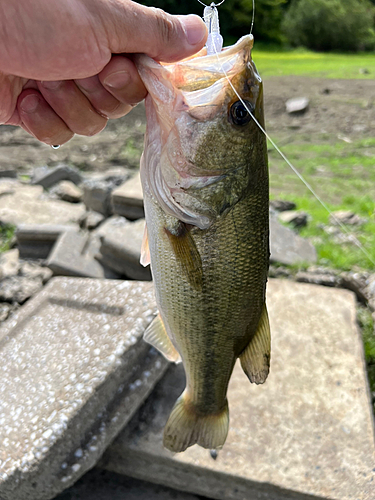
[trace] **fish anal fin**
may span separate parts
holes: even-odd
[[[176,363],[181,362],[181,357],[169,338],[160,314],[158,314],[150,324],[146,330],[144,334],[144,340],[150,344],[162,353],[167,360]]]
[[[180,452],[184,451],[189,447],[195,444],[207,449],[220,449],[224,444],[228,433],[229,423],[229,413],[227,399],[226,401],[223,410],[215,414],[201,415],[195,411],[194,407],[189,402],[186,390],[176,402],[165,427],[163,441],[164,447],[173,452]]]
[[[188,228],[185,223],[179,222],[178,226],[174,229],[172,231],[165,227],[165,232],[167,235],[173,249],[174,254],[180,266],[182,272],[192,287],[197,290],[202,290],[203,273],[202,262],[199,252]]]
[[[256,333],[240,356],[239,355],[242,368],[252,383],[263,384],[266,380],[269,372],[271,348],[271,341],[270,328],[267,309],[265,303],[261,316]]]
[[[145,225],[144,233],[141,248],[141,253],[140,262],[142,266],[147,267],[150,263],[151,262],[150,255],[149,243],[148,236],[147,225]]]

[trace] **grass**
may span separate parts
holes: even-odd
[[[375,138],[357,140],[350,144],[343,142],[332,142],[328,136],[322,136],[318,142],[315,137],[296,136],[291,143],[284,145],[283,151],[331,211],[340,210],[351,210],[367,221],[364,225],[347,228],[360,242],[369,254],[369,259],[353,241],[341,241],[342,236],[332,236],[324,231],[323,226],[329,225],[329,213],[318,201],[291,170],[289,166],[279,158],[276,152],[271,151],[269,155],[270,163],[270,184],[271,198],[289,199],[297,204],[298,209],[307,212],[311,218],[308,226],[300,231],[301,236],[310,238],[317,250],[320,263],[337,269],[348,270],[352,269],[375,270],[375,168]]]
[[[271,76],[282,76],[295,75],[328,78],[351,79],[375,79],[375,53],[346,54],[324,53],[317,53],[302,49],[281,52],[257,49],[256,44],[253,53],[253,57],[259,71],[263,78]],[[362,72],[364,69],[368,70],[368,75]]]
[[[7,251],[10,249],[10,243],[13,237],[16,228],[14,226],[6,225],[4,226],[0,226],[0,253]]]

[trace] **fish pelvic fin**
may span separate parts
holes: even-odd
[[[173,452],[183,452],[189,447],[195,444],[207,449],[220,449],[225,443],[229,427],[229,412],[227,399],[225,405],[221,412],[208,415],[200,415],[189,401],[186,389],[175,404],[165,427],[163,441],[164,447]]]
[[[264,306],[256,333],[240,356],[240,360],[242,368],[249,379],[251,383],[263,384],[266,380],[269,373],[271,346],[271,339],[270,328],[266,303]]]
[[[144,334],[144,340],[150,344],[163,354],[168,361],[177,363],[181,362],[181,357],[168,336],[167,332],[160,314],[158,314],[150,324],[146,330]]]
[[[203,270],[201,257],[189,230],[183,222],[179,222],[178,226],[172,230],[164,228],[173,249],[174,254],[179,264],[181,271],[187,280],[194,289],[199,291],[202,289],[203,275]]]

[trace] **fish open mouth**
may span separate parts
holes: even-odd
[[[211,55],[207,55],[207,50],[205,47],[196,54],[190,57],[176,63],[162,63],[162,66],[167,70],[170,75],[170,80],[176,88],[185,92],[190,92],[207,88],[211,86],[219,80],[226,77],[230,78],[234,75],[238,73],[239,69],[251,59],[251,51],[253,47],[254,37],[251,35],[246,35],[237,41],[237,43],[229,47],[225,48],[219,53]]]

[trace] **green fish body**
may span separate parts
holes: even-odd
[[[266,140],[230,85],[224,71],[234,87],[258,121],[264,126],[262,83],[251,57],[252,36],[247,36],[217,56],[206,56],[203,51],[194,57],[175,64],[162,65],[144,56],[138,56],[137,66],[149,94],[146,100],[147,130],[141,167],[149,252],[159,314],[146,332],[145,339],[157,348],[170,360],[183,363],[187,384],[184,392],[176,403],[164,430],[164,445],[172,451],[179,452],[196,443],[208,449],[221,448],[228,433],[229,417],[226,393],[236,359],[240,358],[243,369],[253,383],[263,383],[268,376],[270,355],[270,337],[265,298],[269,256],[269,212],[267,151]],[[143,261],[147,263],[147,247],[145,243]]]

